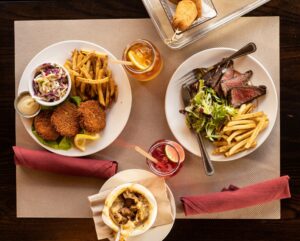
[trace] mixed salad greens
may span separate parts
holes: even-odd
[[[36,137],[39,141],[41,143],[54,149],[63,150],[68,150],[72,147],[72,143],[71,139],[67,137],[63,137],[59,138],[55,141],[51,141],[45,140],[41,137],[39,136],[34,127],[34,125],[32,125],[32,132]]]
[[[214,141],[220,139],[221,135],[220,131],[226,122],[233,116],[237,114],[237,110],[228,104],[226,99],[223,99],[217,96],[216,92],[211,88],[204,85],[204,80],[200,79],[198,85],[198,91],[194,94],[189,106],[185,107],[186,118],[186,122],[189,128],[191,128],[198,133],[205,132],[205,135],[209,140]]]

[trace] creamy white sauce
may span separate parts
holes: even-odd
[[[35,114],[38,110],[40,106],[39,105],[30,95],[26,95],[22,97],[21,97],[17,104],[17,107],[20,112],[25,115],[31,115]]]

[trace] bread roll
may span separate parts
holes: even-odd
[[[201,17],[202,13],[202,0],[192,0],[196,5],[197,10],[198,14],[197,16],[198,18]]]
[[[189,28],[198,15],[196,4],[191,0],[183,0],[179,2],[176,9],[175,14],[173,18],[173,24],[174,28],[178,29],[182,31],[183,31]]]

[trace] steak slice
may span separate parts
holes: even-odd
[[[222,82],[232,79],[234,77],[235,71],[233,68],[233,65],[229,66],[231,67],[228,67],[226,71],[223,75],[221,79],[221,83]]]
[[[224,78],[221,79],[221,88],[225,97],[227,97],[228,92],[233,88],[235,87],[239,87],[246,86],[253,73],[250,69],[249,71],[246,72],[230,79],[226,79],[227,77],[226,75],[224,80]],[[234,76],[234,72],[233,71],[232,76]],[[225,72],[224,76],[226,74]]]
[[[206,85],[213,88],[219,97],[222,97],[223,95],[223,94],[220,83],[221,83],[221,80],[225,74],[226,73],[228,72],[230,76],[233,75],[233,61],[231,60],[226,62],[221,66],[218,66],[217,69],[213,70],[211,74],[210,72],[209,75],[205,76],[207,78],[204,78],[205,82]]]
[[[231,105],[236,108],[240,106],[245,103],[249,102],[265,94],[266,94],[266,86],[262,85],[258,86],[249,86],[235,87],[230,90],[229,96],[229,100]]]
[[[217,69],[214,69],[205,74],[203,78],[204,80],[206,85],[213,88],[218,84],[222,75],[222,69],[221,67],[217,67]]]
[[[235,70],[234,71],[233,77],[236,77],[241,75],[241,73]]]
[[[221,66],[219,65],[215,68],[206,73],[203,78],[205,81],[206,86],[208,86],[214,88],[214,89],[219,87],[217,87],[220,82],[222,75],[223,77],[224,70],[229,68],[233,68],[233,61],[231,60],[232,61],[228,61],[221,65]]]
[[[230,79],[234,77],[236,71],[234,70],[233,65],[233,61],[231,61],[228,66],[224,74],[222,75],[221,79],[218,83],[214,88],[215,91],[219,97],[223,97],[224,95],[221,87],[221,83]],[[223,71],[224,73],[224,68]]]

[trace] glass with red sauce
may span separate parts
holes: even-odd
[[[147,159],[146,160],[149,167],[152,172],[157,175],[163,177],[169,177],[173,176],[178,173],[178,172],[182,166],[185,156],[184,150],[181,145],[173,141],[167,140],[159,140],[152,145],[149,150],[148,153],[155,158],[158,162],[156,163]]]

